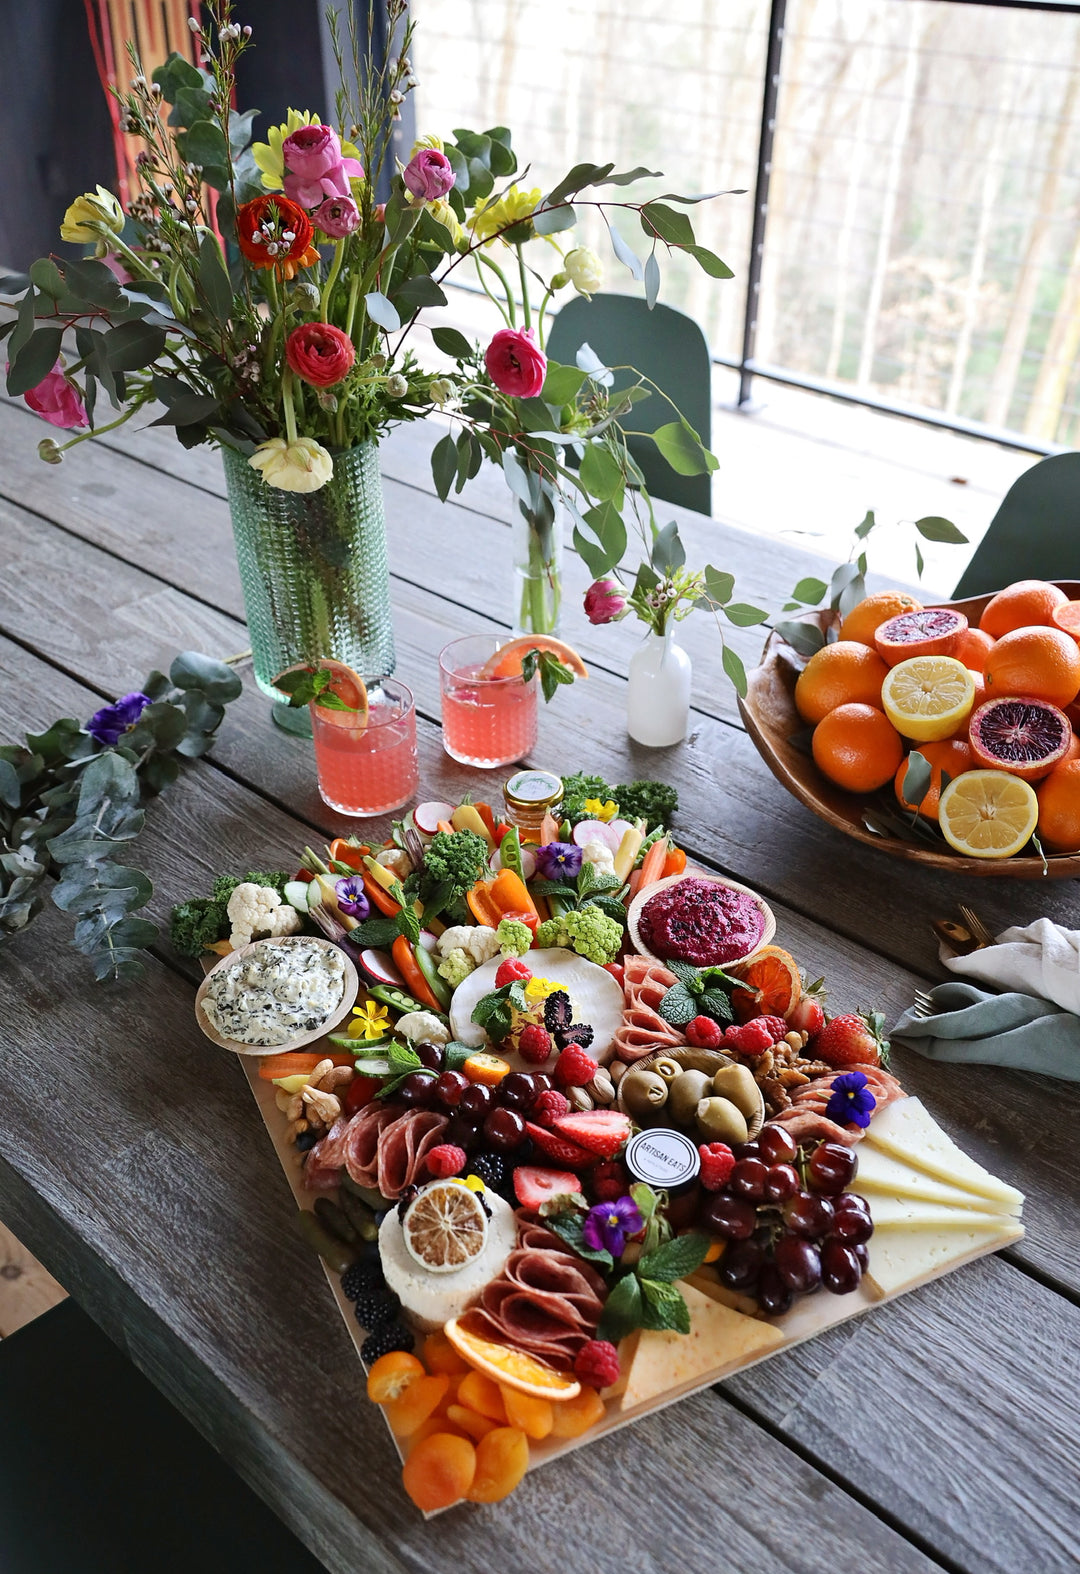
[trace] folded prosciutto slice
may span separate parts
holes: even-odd
[[[660,1050],[681,1047],[685,1042],[685,1035],[660,1016],[658,1008],[664,995],[677,981],[675,975],[658,963],[644,957],[635,956],[626,958],[624,973],[624,987],[626,1003],[622,1022],[614,1037],[614,1055],[628,1065]]]

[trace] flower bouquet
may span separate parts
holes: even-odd
[[[380,62],[372,26],[340,38],[332,10],[328,20],[342,80],[332,123],[298,110],[251,146],[252,110],[235,110],[235,64],[251,43],[252,29],[234,21],[231,0],[216,0],[205,28],[192,18],[201,64],[173,55],[147,80],[133,51],[131,87],[120,96],[122,129],[143,142],[136,162],[141,189],[126,208],[103,186],[71,204],[61,238],[90,248],[83,258],[44,257],[4,287],[22,294],[16,319],[7,324],[8,390],[72,436],[41,440],[41,458],[56,464],[71,447],[157,406],[154,425],[171,426],[185,448],[208,441],[223,449],[258,679],[268,693],[283,666],[332,654],[373,675],[393,669],[388,580],[376,444],[391,427],[441,409],[454,427],[433,449],[433,474],[440,499],[463,487],[487,458],[503,467],[526,529],[516,621],[522,631],[551,632],[559,621],[559,501],[573,517],[575,542],[590,560],[617,561],[625,544],[624,503],[643,486],[620,424],[638,399],[659,393],[641,378],[613,394],[611,371],[585,352],[576,367],[551,363],[543,352],[548,309],[560,291],[597,289],[601,264],[588,248],[563,244],[585,205],[601,212],[617,255],[656,300],[664,251],[687,251],[713,278],[731,276],[723,261],[698,243],[683,208],[700,197],[616,201],[600,191],[628,187],[656,172],[581,162],[547,192],[515,181],[519,164],[506,127],[421,139],[405,164],[392,157],[393,128],[416,81],[410,59],[413,31],[404,0],[389,0],[388,17],[399,53]],[[428,370],[418,361],[421,313],[447,305],[446,285],[467,264],[474,269],[506,321],[486,347],[443,325],[431,333],[444,365]],[[675,410],[651,436],[667,459],[685,473],[712,471],[717,462]],[[649,250],[644,265],[610,223],[616,207],[635,214]],[[117,414],[100,421],[101,392]]]

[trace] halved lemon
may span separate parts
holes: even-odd
[[[558,1402],[574,1399],[581,1392],[581,1385],[571,1374],[557,1371],[519,1349],[497,1343],[482,1336],[470,1325],[469,1314],[447,1322],[444,1329],[448,1341],[471,1366],[494,1380],[525,1394]]]
[[[974,770],[962,773],[950,782],[941,794],[939,806],[939,826],[948,843],[960,853],[979,858],[1009,858],[1023,848],[1035,830],[1038,818],[1038,799],[1030,784],[1004,771]]]
[[[333,674],[326,690],[336,696],[349,709],[345,711],[333,711],[315,701],[316,709],[322,709],[325,718],[340,717],[342,725],[362,730],[367,724],[369,707],[366,687],[362,677],[346,664],[334,658],[324,657],[315,663],[299,662],[285,669],[271,681],[279,687],[281,680],[290,674],[299,672],[312,674],[320,669]]]
[[[951,736],[967,718],[975,699],[975,684],[972,672],[957,659],[947,656],[928,655],[910,658],[891,668],[882,685],[882,705],[890,721],[903,736],[918,742],[936,741]]]
[[[541,635],[530,635],[516,638],[501,647],[482,667],[480,676],[488,678],[506,678],[521,674],[523,660],[529,652],[535,650],[552,654],[572,670],[577,678],[588,678],[588,670],[580,655],[565,642],[553,637]]]
[[[488,1219],[477,1192],[452,1180],[435,1182],[425,1187],[409,1206],[402,1222],[404,1243],[408,1252],[417,1263],[431,1273],[450,1273],[459,1270],[482,1253],[487,1242]]]

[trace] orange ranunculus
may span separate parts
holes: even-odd
[[[310,219],[300,207],[284,196],[271,195],[258,197],[238,208],[236,222],[238,243],[242,254],[258,268],[278,268],[286,279],[292,279],[298,271],[318,261],[318,249],[313,243],[313,229]]]

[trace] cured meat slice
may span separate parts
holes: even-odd
[[[799,1145],[822,1140],[839,1142],[847,1146],[854,1146],[865,1134],[859,1127],[844,1128],[815,1110],[793,1105],[772,1118],[770,1123],[784,1126]]]
[[[659,964],[643,957],[630,957],[625,962],[624,985],[626,1003],[622,1022],[614,1037],[614,1054],[625,1063],[632,1063],[658,1051],[678,1047],[685,1043],[685,1035],[660,1016],[658,1008],[666,991],[677,982],[675,975]]]
[[[868,1065],[852,1065],[834,1073],[818,1077],[794,1092],[792,1096],[792,1103],[799,1108],[808,1108],[823,1113],[831,1096],[836,1078],[849,1072],[859,1072],[865,1076],[868,1089],[873,1095],[878,1109],[906,1095],[899,1081],[879,1067]]]
[[[327,1133],[311,1150],[308,1162],[334,1169],[343,1168],[345,1161],[344,1154],[345,1144],[351,1118],[347,1116],[339,1116]]]
[[[529,1352],[538,1358],[562,1368],[571,1367],[583,1344],[594,1336],[602,1311],[606,1285],[597,1271],[567,1250],[560,1238],[527,1215],[519,1214],[519,1243],[500,1276],[483,1290],[477,1313],[491,1337]]]
[[[376,1169],[378,1190],[388,1199],[396,1199],[416,1178],[427,1152],[448,1124],[446,1117],[434,1111],[410,1110],[405,1112],[391,1111],[392,1119],[379,1130],[376,1147]]]
[[[399,1112],[376,1101],[363,1107],[351,1120],[344,1147],[345,1167],[351,1179],[358,1185],[374,1189],[378,1188],[378,1140],[383,1129],[397,1118]]]

